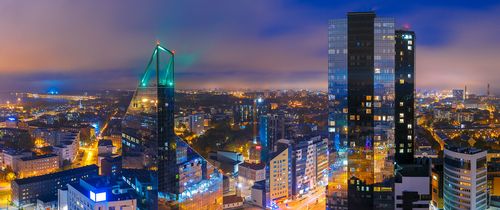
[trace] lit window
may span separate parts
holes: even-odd
[[[400,118],[404,118],[404,113],[400,113],[399,116]]]
[[[380,68],[375,68],[375,72],[374,70],[375,74],[376,74],[380,73],[380,71],[381,73]]]
[[[371,109],[366,109],[366,114],[371,114]]]
[[[404,79],[400,79],[399,82],[400,84],[404,84]]]
[[[399,121],[399,123],[404,123],[404,119],[402,117]]]
[[[400,102],[399,104],[401,107],[404,106],[404,102]]]
[[[408,50],[412,50],[412,46],[408,46]]]
[[[408,126],[408,129],[410,129],[412,128],[412,124],[408,124],[407,128]]]
[[[366,96],[366,100],[369,101],[371,101],[372,97],[373,96]]]
[[[410,41],[409,39],[408,44],[408,45],[412,45],[413,44],[411,39]]]
[[[411,74],[408,74],[408,78],[411,78]]]

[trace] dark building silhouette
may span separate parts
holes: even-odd
[[[398,164],[408,164],[413,163],[414,149],[414,128],[415,124],[414,117],[414,104],[415,82],[415,34],[413,31],[397,30],[395,32],[395,92],[395,162]]]

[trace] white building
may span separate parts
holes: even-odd
[[[54,146],[53,150],[55,154],[59,155],[61,162],[60,160],[61,163],[65,160],[72,162],[74,161],[78,153],[80,142],[79,133],[77,132],[72,132],[68,133],[65,133],[58,142],[58,145]]]
[[[448,148],[444,150],[444,182],[443,186],[444,208],[449,209],[471,210],[473,209],[482,210],[487,208],[487,163],[486,158],[487,152],[472,148]]]
[[[137,210],[137,203],[133,189],[127,189],[128,186],[123,188],[119,183],[111,182],[104,177],[100,177],[98,178],[83,180],[81,179],[79,184],[68,184],[67,187],[68,187],[67,191],[61,190],[58,191],[58,205],[60,209],[75,210]]]

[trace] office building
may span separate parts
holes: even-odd
[[[444,209],[476,210],[482,210],[487,208],[487,167],[486,154],[488,152],[473,148],[445,148],[444,153],[444,175],[443,180]]]
[[[289,151],[289,147],[283,146],[278,149],[275,153],[271,154],[269,164],[269,174],[270,174],[268,182],[269,182],[268,188],[269,200],[266,199],[266,206],[271,206],[277,202],[286,200],[290,195],[290,169],[289,165],[291,152]]]
[[[262,147],[261,153],[262,152],[261,156],[261,160],[264,161],[268,160],[269,153],[274,152],[276,144],[279,139],[283,139],[285,136],[285,129],[284,116],[276,114],[268,114],[260,116],[259,125],[259,140]]]
[[[328,139],[324,139],[320,136],[313,135],[294,140],[296,141],[283,139],[279,140],[278,143],[287,145],[291,153],[290,164],[290,192],[289,192],[293,199],[299,198],[318,188],[326,186],[328,175],[328,171],[327,164],[328,166],[327,147]]]
[[[415,75],[415,34],[413,31],[401,30],[396,30],[395,33],[395,83],[394,87],[395,91],[395,154],[395,162],[399,164],[409,164],[413,163],[414,153],[414,133],[415,121],[414,111]]]
[[[326,194],[327,198],[327,209],[394,209],[393,187],[394,183],[394,105],[395,95],[394,91],[395,79],[395,40],[394,19],[378,17],[372,12],[352,12],[347,14],[347,19],[337,19],[329,21],[328,82],[329,114],[328,118],[330,175]]]
[[[453,98],[455,98],[457,100],[463,101],[465,98],[464,90],[462,89],[454,89],[452,90]]]
[[[189,115],[189,131],[197,135],[201,135],[205,132],[204,121],[204,114],[202,113],[199,113],[195,114]]]
[[[185,142],[174,134],[174,97],[175,91],[174,68],[174,52],[157,44],[144,73],[141,78],[122,122],[122,167],[126,169],[135,169],[150,172],[149,178],[152,185],[147,195],[139,193],[139,196],[149,196],[148,202],[142,202],[146,197],[137,198],[149,209],[169,208],[176,209],[188,209],[195,208],[222,209],[222,174],[195,151]],[[150,192],[157,191],[157,200]],[[129,178],[131,183],[135,180],[134,176]]]
[[[12,189],[12,201],[15,206],[20,207],[31,204],[35,204],[38,198],[43,197],[51,197],[51,196],[55,199],[57,196],[57,190],[66,187],[67,184],[72,183],[77,183],[79,179],[83,178],[87,178],[94,177],[98,175],[98,167],[95,165],[91,165],[82,167],[49,174],[21,179],[17,179],[12,181],[11,185]]]
[[[77,210],[102,210],[106,209],[111,210],[113,209],[118,210],[137,210],[137,204],[135,191],[129,186],[121,180],[113,180],[106,177],[95,177],[97,178],[81,179],[76,183],[71,183],[67,184],[67,190],[63,189],[59,190],[57,194],[61,197],[58,201],[58,205],[60,209]]]
[[[16,168],[14,168],[14,172],[16,172],[19,178],[25,178],[34,176],[38,176],[54,172],[59,169],[59,156],[54,154],[47,154],[45,155],[26,157],[19,158]]]

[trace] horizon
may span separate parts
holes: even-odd
[[[32,4],[22,4],[15,1],[1,3],[3,10],[0,20],[5,29],[0,35],[4,48],[0,53],[0,91],[41,91],[55,87],[63,91],[73,91],[113,89],[134,89],[157,39],[176,51],[178,87],[184,89],[304,89],[327,90],[327,38],[328,20],[342,18],[350,11],[375,11],[378,16],[395,17],[398,28],[408,26],[417,33],[416,50],[417,60],[416,83],[418,89],[457,89],[466,85],[475,92],[481,93],[487,84],[499,79],[500,62],[493,56],[500,53],[498,43],[489,41],[499,32],[494,20],[500,18],[500,2],[486,1],[479,3],[461,1],[451,6],[431,1],[425,7],[415,3],[397,4],[393,5],[367,2],[365,7],[357,3],[344,3],[306,2],[298,0],[287,4],[283,1],[272,2],[260,1],[244,1],[239,4],[225,2],[224,6],[197,1],[179,2],[152,2],[139,6],[131,0],[117,6],[111,2],[80,2],[71,4],[64,2],[54,2],[51,7],[43,7],[36,2]],[[169,10],[169,8],[184,8],[185,12]],[[492,92],[499,93],[500,88],[492,85]],[[29,47],[19,48],[20,41]],[[212,11],[199,10],[202,5]],[[164,9],[168,12],[157,13]]]

